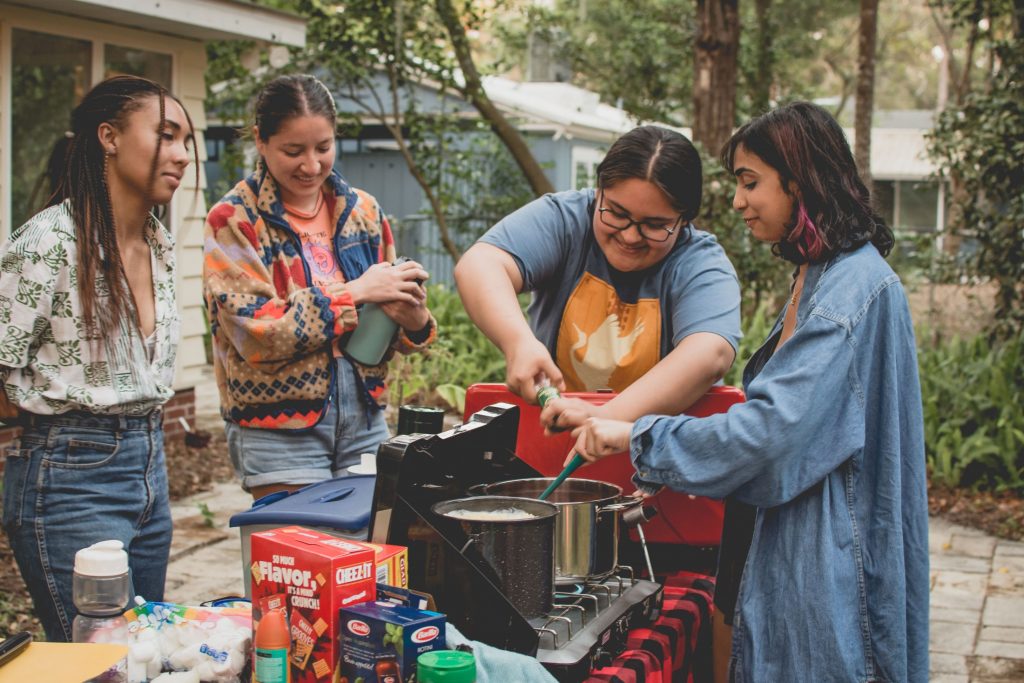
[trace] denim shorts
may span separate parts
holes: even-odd
[[[232,462],[245,490],[273,484],[303,485],[322,481],[339,476],[346,476],[348,467],[359,463],[361,453],[376,453],[380,444],[390,436],[382,410],[374,411],[368,416],[354,368],[343,358],[337,358],[335,392],[321,421],[310,429],[299,431],[272,430],[244,427],[232,422],[225,423],[228,446]]]
[[[3,522],[19,567],[49,641],[69,641],[75,610],[71,595],[74,555],[78,550],[104,540],[122,540],[128,555],[134,593],[152,601],[162,600],[172,533],[162,429],[162,412],[156,411],[145,417],[102,416],[79,412],[50,416],[25,416],[23,433],[17,445],[7,450],[4,472]]]

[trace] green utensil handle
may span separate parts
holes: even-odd
[[[537,500],[546,500],[557,487],[577,469],[584,463],[582,456],[577,452],[563,470],[542,493]]]

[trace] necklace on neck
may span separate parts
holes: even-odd
[[[314,206],[312,210],[308,212],[282,202],[286,212],[301,218],[313,218],[318,215],[324,204],[324,196],[322,191],[317,193],[317,194]]]
[[[800,268],[799,265],[794,272],[791,290],[790,306],[795,306],[802,291],[803,282],[800,279]]]

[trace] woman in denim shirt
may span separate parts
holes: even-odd
[[[872,208],[841,127],[822,108],[798,102],[771,112],[743,126],[724,147],[723,161],[738,179],[734,203],[756,239],[772,243],[774,252],[797,266],[792,292],[766,343],[756,352],[743,373],[747,402],[709,418],[646,416],[633,423],[591,419],[577,430],[577,450],[590,461],[629,448],[641,488],[661,486],[753,506],[749,551],[743,564],[745,532],[732,526],[724,533],[722,554],[738,556],[743,569],[736,595],[729,677],[738,681],[927,681],[928,671],[928,570],[926,484],[921,403],[913,329],[905,295],[898,277],[883,259],[893,245],[893,234]]]

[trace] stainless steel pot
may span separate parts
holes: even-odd
[[[639,499],[623,497],[620,486],[593,480],[571,478],[564,481],[545,502],[554,504],[558,509],[554,540],[555,581],[559,584],[601,580],[613,573],[618,561],[619,521],[621,512],[640,503]],[[490,484],[485,487],[486,494],[535,498],[540,495],[554,478],[534,478],[514,480]]]
[[[434,504],[431,509],[434,513],[459,522],[469,539],[462,549],[463,553],[474,543],[480,555],[495,572],[499,583],[498,587],[516,609],[527,618],[545,615],[552,609],[554,588],[554,546],[555,526],[558,510],[555,505],[542,501],[519,498],[487,495],[451,500]],[[515,507],[534,516],[527,519],[474,519],[451,515],[454,511],[491,512]]]

